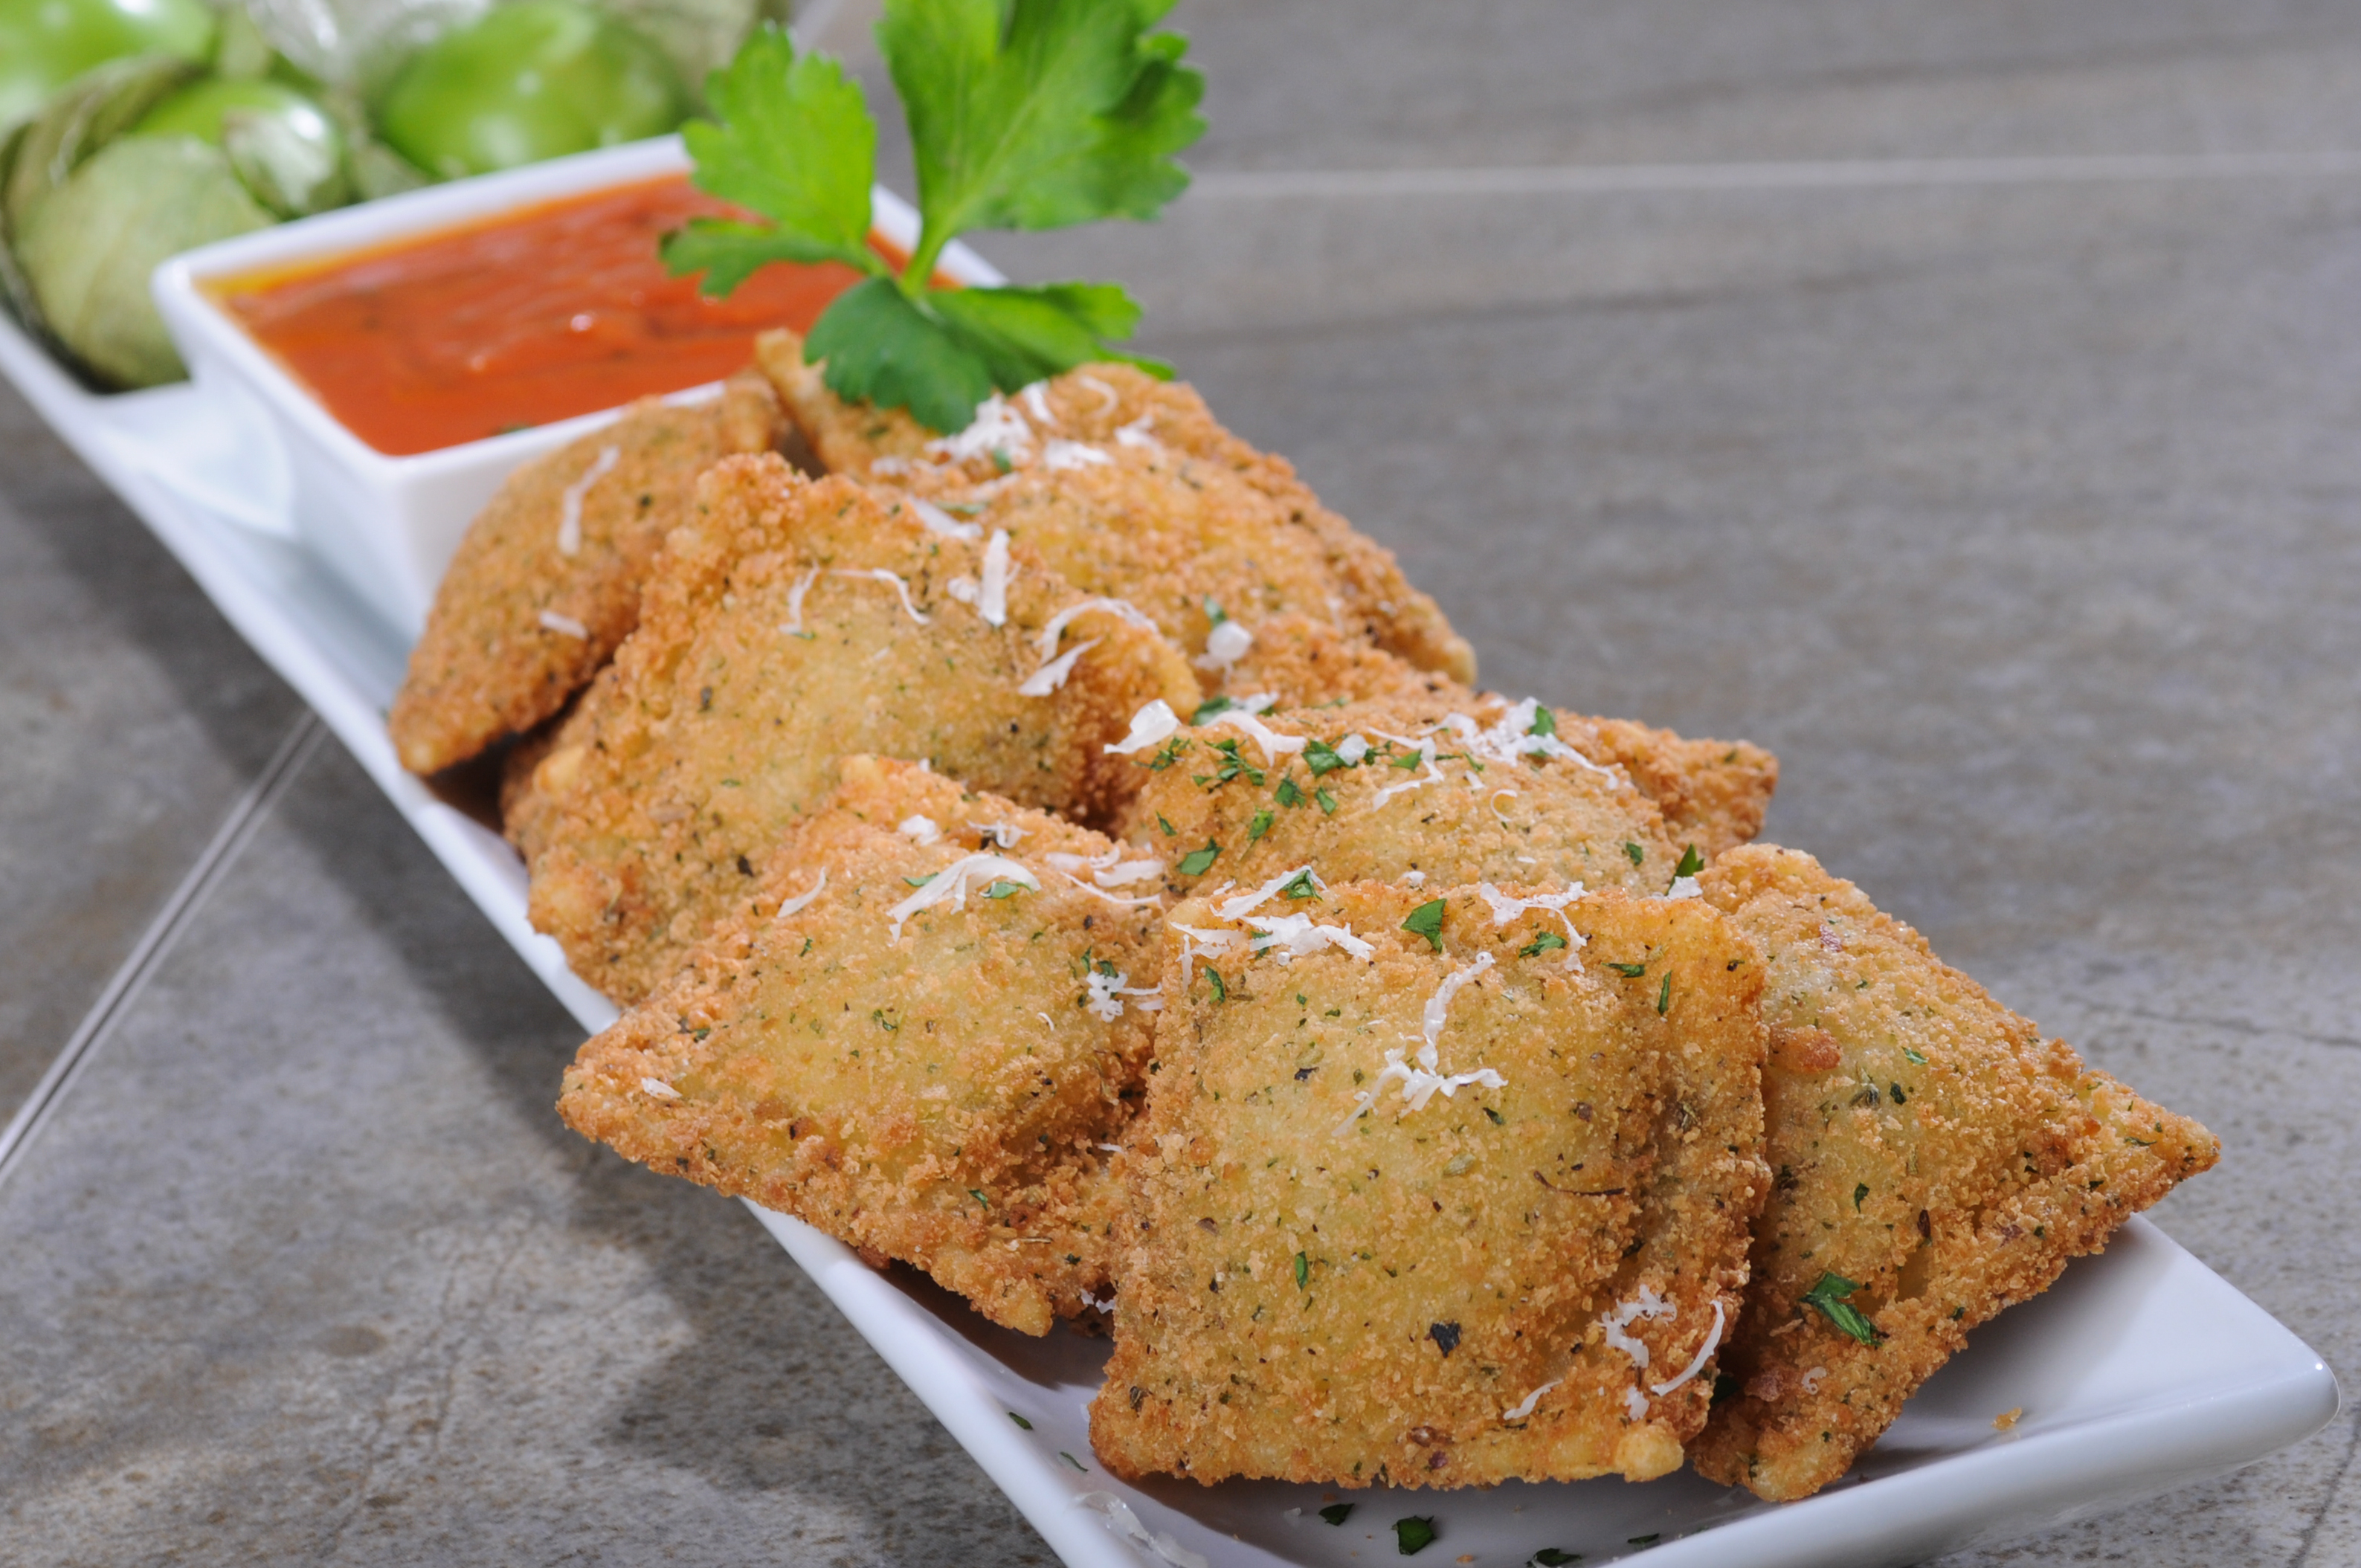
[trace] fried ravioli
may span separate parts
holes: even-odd
[[[1486,880],[1663,893],[1673,882],[1680,856],[1655,807],[1623,774],[1590,763],[1553,734],[1536,733],[1539,707],[1481,698],[1461,710],[1444,699],[1406,695],[1338,707],[1256,716],[1235,710],[1133,748],[1129,755],[1148,781],[1128,811],[1125,837],[1170,859],[1170,885],[1178,893],[1230,880],[1247,886],[1307,862],[1334,881],[1410,879],[1441,887]]]
[[[728,459],[701,479],[692,520],[673,532],[650,576],[641,623],[533,777],[539,795],[530,913],[536,927],[559,938],[577,974],[621,1003],[645,997],[723,915],[743,912],[756,867],[830,788],[835,758],[860,751],[923,760],[969,784],[1085,820],[1107,820],[1137,785],[1137,771],[1103,750],[1143,701],[1194,698],[1194,680],[1176,649],[1018,553],[996,564],[970,543],[929,533],[874,491],[844,478],[807,481],[774,456]]]
[[[1707,1416],[1714,1355],[1743,1290],[1748,1223],[1762,1201],[1760,963],[1735,926],[1698,902],[1598,894],[1555,913],[1488,889],[1449,892],[1439,922],[1414,921],[1423,893],[1340,883],[1314,902],[1271,902],[1226,922],[1213,899],[1178,907],[1148,1111],[1125,1156],[1133,1205],[1116,1263],[1115,1347],[1090,1415],[1093,1449],[1115,1474],[1434,1487],[1670,1472]],[[1568,922],[1587,943],[1576,953],[1563,938]]]
[[[825,387],[820,367],[804,363],[802,339],[782,330],[758,339],[756,357],[819,461],[832,472],[910,487],[920,494],[961,502],[1024,501],[1036,532],[1071,537],[1072,546],[1037,545],[1047,558],[1083,571],[1143,573],[1148,598],[1184,591],[1192,572],[1217,583],[1236,578],[1241,599],[1256,594],[1255,577],[1268,575],[1286,596],[1300,595],[1301,570],[1279,563],[1312,554],[1323,561],[1332,587],[1307,602],[1294,596],[1282,607],[1332,613],[1348,629],[1417,665],[1465,683],[1475,679],[1475,655],[1429,597],[1408,583],[1393,556],[1322,505],[1284,460],[1258,451],[1218,425],[1194,390],[1117,363],[1087,367],[1028,388],[1013,402],[992,399],[969,431],[935,440],[905,411],[845,404]],[[1200,564],[1171,556],[1160,538],[1189,521],[1216,526],[1205,543],[1218,549]],[[1096,565],[1093,550],[1121,551],[1119,534],[1136,527],[1152,535],[1135,563],[1115,555]],[[1260,545],[1272,560],[1231,554]]]
[[[683,520],[698,474],[725,456],[769,450],[785,430],[783,414],[765,379],[751,371],[731,378],[718,399],[687,407],[644,400],[611,423],[517,470],[472,523],[447,568],[388,719],[402,764],[414,773],[430,774],[467,760],[504,736],[527,731],[555,713],[606,663],[637,621],[642,581],[666,532]]]
[[[1755,845],[1724,854],[1699,878],[1705,898],[1730,915],[1763,950],[1767,976],[1762,1004],[1772,1040],[1764,1077],[1767,1158],[1778,1174],[1752,1249],[1752,1283],[1724,1364],[1739,1392],[1720,1402],[1691,1456],[1701,1474],[1777,1501],[1807,1496],[1838,1478],[1894,1420],[1906,1397],[1964,1344],[1969,1329],[2050,1286],[2070,1257],[2100,1249],[2123,1222],[2217,1159],[2219,1142],[2196,1123],[2147,1102],[1936,959],[1924,939],[1801,852]]]
[[[1143,1091],[1161,936],[1158,901],[1109,900],[1056,869],[1105,859],[1116,847],[1103,837],[900,762],[848,756],[833,800],[801,824],[764,872],[761,897],[724,921],[675,980],[581,1049],[558,1105],[567,1124],[642,1163],[796,1216],[876,1257],[906,1260],[965,1297],[992,1321],[1038,1336],[1106,1290],[1113,1210],[1103,1149],[1131,1121]]]

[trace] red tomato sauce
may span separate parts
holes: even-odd
[[[697,215],[742,215],[676,176],[600,191],[293,269],[223,280],[207,291],[339,421],[376,450],[397,456],[423,453],[717,380],[749,365],[756,334],[777,325],[807,332],[828,303],[860,278],[843,264],[768,264],[722,301],[700,296],[696,277],[672,278],[656,253],[660,236]]]

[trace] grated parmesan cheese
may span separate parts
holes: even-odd
[[[1530,754],[1571,761],[1588,770],[1611,777],[1620,777],[1618,770],[1601,767],[1554,735],[1530,733],[1539,712],[1538,700],[1530,696],[1510,707],[1496,723],[1486,728],[1468,716],[1455,712],[1445,716],[1439,728],[1449,728],[1477,760],[1486,762],[1511,762]]]
[[[828,872],[822,867],[813,886],[805,893],[784,900],[775,915],[774,919],[783,919],[804,909],[816,900],[827,884]]]
[[[1094,1491],[1082,1494],[1075,1499],[1075,1507],[1095,1510],[1104,1516],[1110,1532],[1128,1539],[1171,1568],[1211,1568],[1208,1558],[1180,1546],[1176,1537],[1168,1531],[1151,1533],[1130,1506],[1110,1492]]]
[[[936,842],[941,836],[939,825],[932,819],[922,815],[914,815],[901,821],[896,829],[915,844],[923,846]]]
[[[807,569],[791,587],[787,598],[788,619],[779,629],[785,634],[797,636],[805,635],[802,615],[805,598],[818,576],[819,568],[816,565]]]
[[[1142,1010],[1152,1012],[1161,1009],[1160,990],[1154,987],[1138,988],[1128,986],[1129,974],[1121,972],[1110,976],[1093,969],[1086,977],[1085,1009],[1105,1021],[1114,1022],[1121,1016],[1124,1007],[1123,997],[1152,999],[1138,1003]]]
[[[939,507],[923,499],[910,498],[910,505],[923,526],[930,532],[970,542],[982,538],[983,531],[979,524],[956,519]]]
[[[1111,465],[1114,460],[1106,452],[1087,444],[1052,437],[1044,444],[1043,466],[1050,471],[1079,469],[1086,466]]]
[[[548,609],[543,609],[537,614],[538,624],[544,629],[577,640],[588,640],[588,629],[579,620]]]
[[[993,822],[978,822],[971,820],[967,826],[1003,850],[1014,849],[1027,835],[1027,831],[1009,823]]]
[[[1439,1071],[1438,1039],[1451,1001],[1458,990],[1493,965],[1495,960],[1489,952],[1481,952],[1473,963],[1455,969],[1423,1006],[1422,1020],[1423,1043],[1417,1054],[1415,1067],[1406,1064],[1399,1048],[1386,1052],[1386,1062],[1368,1089],[1357,1097],[1355,1108],[1334,1130],[1339,1136],[1370,1109],[1389,1082],[1400,1080],[1405,1113],[1422,1109],[1439,1090],[1447,1099],[1455,1096],[1457,1088],[1472,1084],[1504,1089],[1506,1080],[1489,1067],[1473,1072],[1445,1076]]]
[[[892,923],[888,941],[898,940],[900,929],[908,917],[948,899],[953,911],[963,911],[970,880],[979,875],[1010,882],[1037,892],[1040,884],[1031,872],[1020,862],[994,854],[976,852],[962,857],[935,875],[888,912]]]
[[[1011,575],[1008,535],[1005,530],[995,529],[986,545],[983,560],[979,595],[974,603],[979,614],[987,623],[996,628],[1004,625],[1006,618],[1006,596]]]
[[[1104,744],[1103,751],[1107,753],[1126,754],[1160,743],[1174,735],[1180,727],[1180,719],[1165,699],[1159,698],[1150,702],[1135,714],[1125,740],[1119,742]]]
[[[1479,883],[1477,891],[1490,910],[1497,928],[1526,912],[1538,909],[1557,914],[1565,925],[1567,936],[1568,954],[1565,968],[1580,969],[1579,952],[1587,944],[1587,939],[1574,926],[1567,907],[1586,896],[1584,885],[1577,881],[1562,893],[1521,898],[1506,894],[1488,883]]]
[[[1400,745],[1415,747],[1423,770],[1422,775],[1402,784],[1384,786],[1377,792],[1371,806],[1372,810],[1382,807],[1390,798],[1433,783],[1443,782],[1444,777],[1436,762],[1437,747],[1432,736],[1415,740],[1378,731],[1380,737]]]
[[[1126,447],[1143,449],[1160,449],[1161,444],[1148,432],[1154,422],[1154,414],[1150,412],[1117,428],[1115,433],[1118,444]]]
[[[1636,1371],[1644,1372],[1651,1364],[1651,1351],[1646,1343],[1625,1331],[1634,1320],[1663,1320],[1674,1317],[1677,1308],[1656,1294],[1651,1288],[1642,1284],[1633,1300],[1620,1304],[1615,1310],[1598,1320],[1606,1344],[1625,1354],[1631,1359]],[[1636,1385],[1625,1393],[1626,1414],[1635,1421],[1645,1418],[1649,1408],[1646,1395]],[[1695,1366],[1672,1383],[1675,1387],[1695,1373]]]
[[[1362,959],[1373,959],[1375,950],[1371,944],[1340,925],[1315,924],[1308,914],[1300,913],[1279,916],[1246,916],[1245,922],[1259,934],[1251,941],[1257,953],[1272,953],[1282,964],[1333,946]]]
[[[1268,882],[1256,890],[1224,901],[1215,910],[1224,919],[1237,919],[1264,903],[1300,878],[1308,878],[1316,892],[1324,894],[1327,885],[1318,875],[1311,865],[1307,863],[1282,873]]]
[[[1020,395],[1025,399],[1027,408],[1043,425],[1052,425],[1057,422],[1044,394],[1045,381],[1035,381],[1023,388]]]
[[[1204,652],[1191,662],[1195,668],[1209,671],[1225,671],[1248,652],[1253,641],[1253,633],[1235,620],[1224,620],[1213,626],[1207,637]]]
[[[1102,414],[1112,411],[1120,406],[1120,398],[1114,389],[1102,379],[1089,375],[1082,375],[1075,378],[1076,383],[1097,393],[1102,400],[1101,407],[1095,411]]]
[[[884,568],[836,568],[829,575],[883,582],[895,587],[904,609],[917,625],[928,625],[929,618],[917,609],[912,599],[906,581],[897,574]]]
[[[1077,644],[1060,656],[1041,665],[1017,687],[1019,695],[1036,697],[1048,697],[1063,685],[1082,655],[1097,645],[1104,639],[1090,639]]]
[[[926,452],[954,463],[990,455],[996,451],[1011,458],[1029,451],[1033,433],[1022,416],[996,391],[979,405],[972,422],[961,432],[928,442]]]
[[[617,466],[620,455],[620,448],[610,444],[601,448],[593,463],[584,474],[560,493],[560,522],[555,545],[561,554],[569,558],[578,554],[581,545],[582,510],[588,492],[596,484]]]
[[[1681,900],[1700,898],[1702,894],[1697,880],[1693,876],[1677,877],[1663,897],[1667,900]]]
[[[1231,707],[1213,717],[1207,724],[1207,728],[1228,727],[1239,729],[1258,742],[1264,751],[1267,762],[1275,764],[1279,755],[1301,752],[1307,745],[1306,738],[1281,736],[1268,727],[1257,714],[1241,707]]]
[[[1137,628],[1153,633],[1159,631],[1153,620],[1126,600],[1109,598],[1093,598],[1079,601],[1057,612],[1035,637],[1036,651],[1045,661],[1053,653],[1066,627],[1080,615],[1094,610],[1109,613]]]
[[[1688,1366],[1676,1376],[1666,1382],[1652,1386],[1652,1392],[1660,1397],[1670,1394],[1697,1376],[1716,1351],[1727,1320],[1722,1303],[1717,1299],[1711,1303],[1714,1315],[1714,1322],[1704,1343]]]
[[[1370,743],[1367,737],[1357,732],[1352,732],[1333,749],[1339,759],[1347,766],[1357,766],[1367,756],[1370,749]]]
[[[1200,955],[1219,956],[1235,950],[1243,939],[1239,933],[1223,928],[1202,928],[1169,921],[1169,928],[1180,932],[1184,938],[1180,980],[1181,990],[1185,992],[1190,981],[1191,959]]]
[[[653,1097],[664,1100],[677,1101],[683,1098],[679,1091],[669,1084],[652,1077],[642,1077],[640,1086],[642,1091]]]
[[[1511,1422],[1523,1420],[1532,1415],[1542,1398],[1563,1382],[1562,1377],[1542,1385],[1529,1393],[1527,1397],[1517,1405],[1503,1412],[1502,1420]]]
[[[1060,851],[1052,851],[1045,858],[1052,867],[1071,875],[1085,869],[1091,870],[1093,882],[1102,888],[1115,888],[1161,876],[1165,863],[1153,858],[1123,862],[1124,847],[1117,846],[1098,856],[1086,856]]]

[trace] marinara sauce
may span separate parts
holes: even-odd
[[[696,277],[670,277],[656,252],[660,236],[697,215],[742,215],[675,176],[598,191],[293,269],[222,280],[208,291],[346,426],[378,451],[396,456],[418,454],[718,380],[747,366],[757,333],[782,325],[807,332],[828,303],[860,278],[843,264],[768,264],[722,301],[700,296]]]

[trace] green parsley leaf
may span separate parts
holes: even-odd
[[[1884,1337],[1861,1311],[1850,1304],[1847,1299],[1861,1288],[1858,1284],[1832,1272],[1825,1272],[1816,1285],[1802,1299],[1803,1303],[1817,1309],[1839,1331],[1863,1344],[1874,1346]]]
[[[1248,825],[1249,842],[1257,841],[1269,830],[1275,819],[1272,812],[1266,809],[1257,812]]]
[[[1646,966],[1644,962],[1628,963],[1609,961],[1608,967],[1627,978],[1640,978],[1644,976]]]
[[[1642,846],[1634,841],[1626,841],[1622,848],[1632,863],[1636,866],[1644,864],[1645,851]]]
[[[1281,896],[1293,900],[1317,899],[1321,896],[1308,866],[1291,879],[1279,890]]]
[[[1156,819],[1166,837],[1177,837],[1177,829],[1159,813]]]
[[[1668,972],[1663,978],[1656,1003],[1656,1010],[1660,1016],[1665,1015],[1668,1010],[1670,992],[1672,985],[1672,975]]]
[[[1519,949],[1519,957],[1532,958],[1548,950],[1565,948],[1567,945],[1565,938],[1554,933],[1543,931],[1531,943]]]
[[[1084,1465],[1070,1453],[1063,1451],[1060,1451],[1060,1457],[1064,1460],[1079,1473],[1088,1474],[1088,1468]]]
[[[1402,923],[1401,928],[1426,938],[1435,953],[1442,950],[1440,934],[1446,901],[1441,897],[1418,905]]]
[[[1293,1265],[1294,1276],[1300,1288],[1307,1288],[1309,1269],[1307,1254],[1300,1251],[1294,1256]]]
[[[1348,1503],[1335,1503],[1318,1509],[1318,1516],[1331,1526],[1341,1527],[1353,1512],[1355,1505]]]
[[[1201,704],[1194,712],[1190,721],[1192,726],[1202,726],[1211,718],[1241,706],[1226,696],[1217,696]]]
[[[1279,805],[1290,807],[1301,806],[1305,797],[1290,776],[1282,778],[1275,791],[1275,797]]]
[[[1854,1206],[1858,1213],[1864,1200],[1871,1190],[1869,1185],[1864,1184],[1857,1184],[1853,1196]]]
[[[1540,1549],[1532,1555],[1528,1562],[1542,1568],[1560,1568],[1564,1565],[1580,1561],[1581,1554],[1551,1547]]]
[[[975,1189],[971,1189],[967,1190],[980,1204],[987,1209],[991,1207],[990,1200],[983,1190]]]
[[[1225,1003],[1228,996],[1226,986],[1219,971],[1208,966],[1204,970],[1217,1003]]]
[[[873,279],[854,286],[831,302],[806,337],[805,350],[808,362],[827,362],[826,384],[844,400],[906,408],[923,423],[940,431],[960,430],[972,420],[974,410],[994,389],[991,368],[942,327],[941,321],[887,280]]]
[[[933,880],[933,875],[916,877],[905,876],[902,880],[910,887],[924,887]]]
[[[1627,1539],[1627,1544],[1646,1546],[1654,1543],[1661,1539],[1661,1532],[1656,1532]]]
[[[1904,1047],[1904,1054],[1908,1060],[1916,1065],[1927,1065],[1928,1059],[1913,1048],[1908,1047]]]
[[[1550,710],[1537,704],[1533,719],[1527,731],[1529,735],[1554,736],[1558,733],[1557,725],[1554,716]]]
[[[1026,1418],[1013,1411],[1007,1412],[1012,1420],[1021,1429],[1028,1431],[1033,1430],[1033,1424]]]
[[[1336,797],[1323,787],[1315,791],[1314,798],[1323,815],[1334,816],[1337,808]]]
[[[1413,751],[1391,757],[1389,762],[1389,765],[1394,768],[1407,770],[1417,768],[1424,760],[1422,752]]]
[[[1693,877],[1702,871],[1705,863],[1693,843],[1684,847],[1684,852],[1675,868],[1675,878]]]
[[[983,896],[990,900],[1005,899],[1025,890],[1022,884],[1005,881],[996,881],[984,890]]]
[[[882,1008],[873,1009],[871,1015],[873,1021],[876,1025],[888,1032],[897,1032],[899,1026],[898,1023],[889,1019],[885,1016]]]
[[[1230,619],[1220,604],[1212,596],[1208,595],[1202,599],[1202,609],[1211,623],[1217,626]]]
[[[1307,765],[1315,777],[1354,765],[1345,762],[1330,744],[1316,738],[1308,738],[1303,754]]]
[[[1175,868],[1179,874],[1194,877],[1202,875],[1212,867],[1223,848],[1210,838],[1205,846],[1182,857]]]
[[[1397,1520],[1393,1527],[1397,1536],[1399,1554],[1406,1556],[1415,1554],[1435,1541],[1439,1537],[1432,1517],[1411,1517]]]

